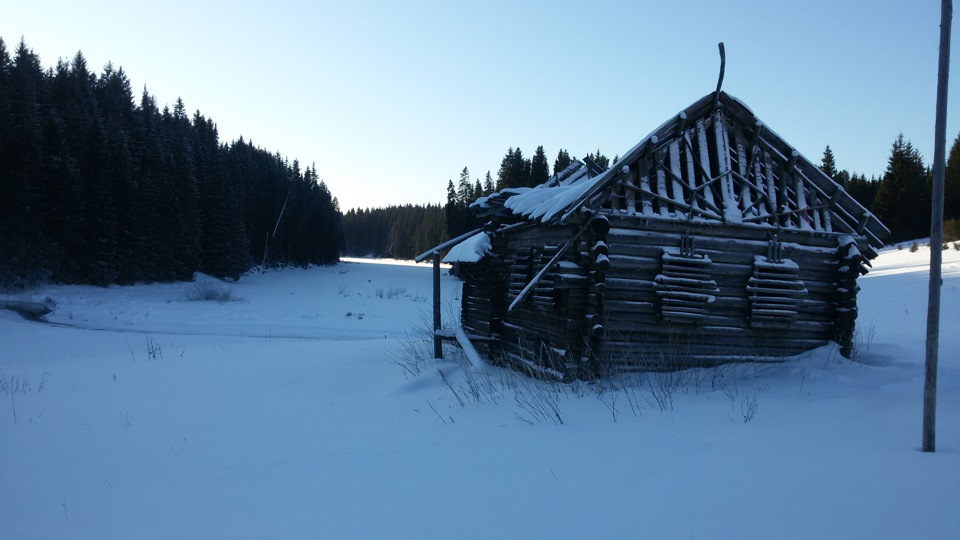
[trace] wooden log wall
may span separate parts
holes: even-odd
[[[593,233],[587,231],[561,259],[536,285],[532,293],[508,312],[503,307],[501,312],[493,315],[495,319],[499,316],[499,348],[504,359],[520,369],[541,368],[558,377],[581,377],[589,365],[589,333],[586,326],[587,315],[595,299],[590,298],[591,279],[590,272],[597,260],[605,257],[602,246],[592,242]],[[504,255],[503,296],[498,305],[507,306],[555,254],[576,232],[575,227],[563,226],[547,227],[526,228],[500,237]]]
[[[786,265],[756,265],[757,256],[766,261],[771,256],[770,233],[745,227],[721,227],[692,223],[670,223],[638,216],[610,215],[610,230],[606,237],[609,265],[603,276],[605,317],[602,344],[596,351],[600,362],[606,365],[639,367],[671,357],[680,367],[731,358],[763,359],[793,355],[825,344],[837,336],[839,313],[850,317],[849,302],[856,283],[838,284],[838,274],[860,266],[851,259],[845,270],[838,256],[839,236],[808,231],[781,231],[777,243],[778,255],[796,264],[785,270]],[[702,272],[706,264],[694,264],[696,276],[687,276],[695,286],[716,285],[710,302],[682,306],[697,313],[686,324],[681,318],[664,317],[664,247],[678,254],[687,238],[695,239],[694,253],[709,260],[709,280]],[[785,298],[790,301],[774,309],[769,306]],[[785,275],[773,276],[775,266]],[[668,256],[669,267],[677,257]],[[849,249],[857,249],[851,238]],[[848,303],[839,307],[838,298]],[[769,315],[767,323],[759,315]],[[778,287],[765,287],[774,282]]]
[[[837,320],[835,326],[835,334],[834,339],[840,344],[841,354],[847,358],[851,357],[853,338],[858,311],[856,299],[859,288],[855,280],[861,275],[867,273],[863,257],[852,239],[845,239],[838,251],[837,283],[835,304]]]

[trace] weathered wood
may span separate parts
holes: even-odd
[[[687,177],[687,185],[692,196],[690,203],[691,207],[695,210],[700,210],[696,186],[696,174],[694,164],[692,146],[689,133],[685,132],[683,135],[685,162]]]
[[[922,450],[926,452],[935,452],[935,433],[937,378],[939,352],[942,252],[939,248],[942,242],[944,193],[946,128],[952,11],[952,0],[941,0],[941,15],[935,131],[935,144],[933,172],[932,209],[930,272],[928,290],[927,333],[926,337]]]
[[[699,163],[702,176],[701,182],[697,189],[702,189],[705,202],[720,213],[716,206],[712,190],[708,186],[712,179],[706,128],[702,119],[696,121],[696,128],[697,140],[699,147]]]
[[[718,110],[714,116],[715,143],[718,159],[717,167],[718,167],[717,175],[720,180],[720,189],[723,202],[723,217],[725,222],[738,223],[742,222],[742,214],[738,206],[731,175],[731,165],[728,135],[724,125],[722,112]]]
[[[737,159],[738,171],[742,178],[740,197],[740,203],[743,210],[741,215],[753,214],[754,205],[752,202],[753,198],[752,189],[756,189],[749,180],[749,171],[748,162],[742,136],[739,129],[734,131],[735,143],[735,151]]]
[[[435,334],[441,327],[440,272],[440,259],[439,250],[435,250],[432,255],[433,257],[433,314],[434,336],[434,358],[438,359],[442,358],[442,344],[440,338]]]
[[[557,262],[559,262],[564,255],[575,242],[579,241],[579,237],[590,224],[592,220],[600,214],[593,214],[592,218],[583,223],[575,235],[568,240],[556,253],[551,259],[524,288],[511,303],[507,310],[508,312],[513,310],[516,306]]]
[[[648,160],[644,159],[639,162],[639,183],[641,195],[641,211],[644,216],[650,216],[654,215],[653,206],[651,197],[647,194],[651,193],[651,187],[649,178],[650,164]]]
[[[672,195],[671,199],[677,213],[686,217],[686,215],[682,214],[678,209],[685,209],[688,213],[692,210],[690,205],[686,204],[682,184],[680,161],[680,149],[678,140],[675,139],[670,142],[668,149],[670,168]]]
[[[470,237],[478,233],[483,231],[483,228],[481,227],[461,235],[453,239],[447,241],[419,255],[415,258],[415,262],[419,263],[425,260],[432,255],[460,243]]]

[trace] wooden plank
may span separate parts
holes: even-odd
[[[650,165],[647,159],[642,159],[638,162],[639,172],[639,184],[641,192],[641,211],[644,216],[651,216],[654,214],[652,200],[647,194],[651,192],[651,187],[649,177]]]
[[[697,199],[696,178],[693,156],[692,146],[689,132],[683,133],[684,147],[684,153],[687,176],[687,185],[691,194],[690,203],[691,207],[695,210],[700,210],[698,198]]]
[[[699,160],[702,176],[700,184],[697,189],[698,191],[703,185],[707,185],[711,180],[711,167],[709,157],[709,152],[706,128],[703,119],[699,119],[696,123],[697,140],[699,149]],[[711,188],[707,187],[703,189],[703,195],[705,200],[712,208],[717,208]]]
[[[680,148],[678,140],[674,139],[670,143],[667,151],[669,156],[669,160],[671,176],[672,200],[676,206],[675,211],[677,215],[686,218],[687,214],[680,212],[679,208],[686,208],[689,213],[691,210],[685,199],[684,193],[681,182],[682,178],[682,174],[680,164]]]
[[[725,222],[738,223],[742,222],[742,212],[738,205],[731,174],[732,169],[728,136],[723,120],[723,114],[718,110],[715,114],[713,123],[715,135],[714,143],[717,151],[717,174],[720,179],[720,189],[723,201],[722,200],[723,217]]]
[[[659,196],[658,205],[660,217],[671,217],[669,205],[665,204],[667,201],[671,201],[670,195],[667,191],[666,178],[664,173],[664,169],[660,165],[663,160],[662,153],[655,153],[654,159],[658,166],[655,167],[655,171],[657,182],[657,192]]]
[[[742,135],[739,129],[734,131],[738,169],[743,178],[743,182],[741,183],[740,200],[741,207],[744,209],[744,214],[755,214],[754,209],[753,199],[751,191],[751,184],[749,181],[749,168]]]

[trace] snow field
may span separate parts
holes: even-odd
[[[225,286],[240,300],[222,303],[185,301],[188,283],[105,288],[50,286],[31,294],[58,303],[49,321],[74,327],[37,324],[0,311],[0,534],[1,538],[300,538],[315,537],[468,538],[690,538],[954,538],[960,530],[960,357],[960,251],[945,250],[937,454],[919,453],[928,250],[884,250],[860,286],[861,364],[840,359],[833,345],[774,366],[734,366],[566,385],[528,380],[492,366],[469,371],[451,344],[443,361],[429,360],[430,344],[412,341],[431,309],[430,267],[344,263],[333,267],[250,275]],[[444,275],[444,316],[449,320],[459,304],[459,282]],[[427,352],[417,361],[406,352],[411,346]]]

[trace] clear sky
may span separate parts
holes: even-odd
[[[81,50],[98,73],[109,60],[127,72],[138,100],[144,85],[161,106],[182,97],[189,111],[199,110],[217,123],[222,141],[243,137],[272,152],[315,166],[343,209],[445,201],[446,186],[466,165],[474,178],[495,173],[508,147],[519,147],[528,157],[542,144],[551,163],[560,147],[579,157],[598,149],[609,157],[623,153],[661,123],[715,88],[719,67],[717,42],[724,41],[728,58],[723,89],[744,101],[762,121],[815,162],[829,143],[840,167],[870,175],[882,175],[894,139],[900,132],[919,149],[928,163],[932,160],[940,12],[939,0],[812,1],[602,1],[579,2],[499,1],[381,1],[255,2],[171,1],[155,2],[73,1],[5,2],[0,19],[0,35],[12,51],[22,36],[47,68]],[[948,113],[948,148],[960,130],[960,79],[953,68]],[[952,64],[960,63],[960,37],[955,6]]]

